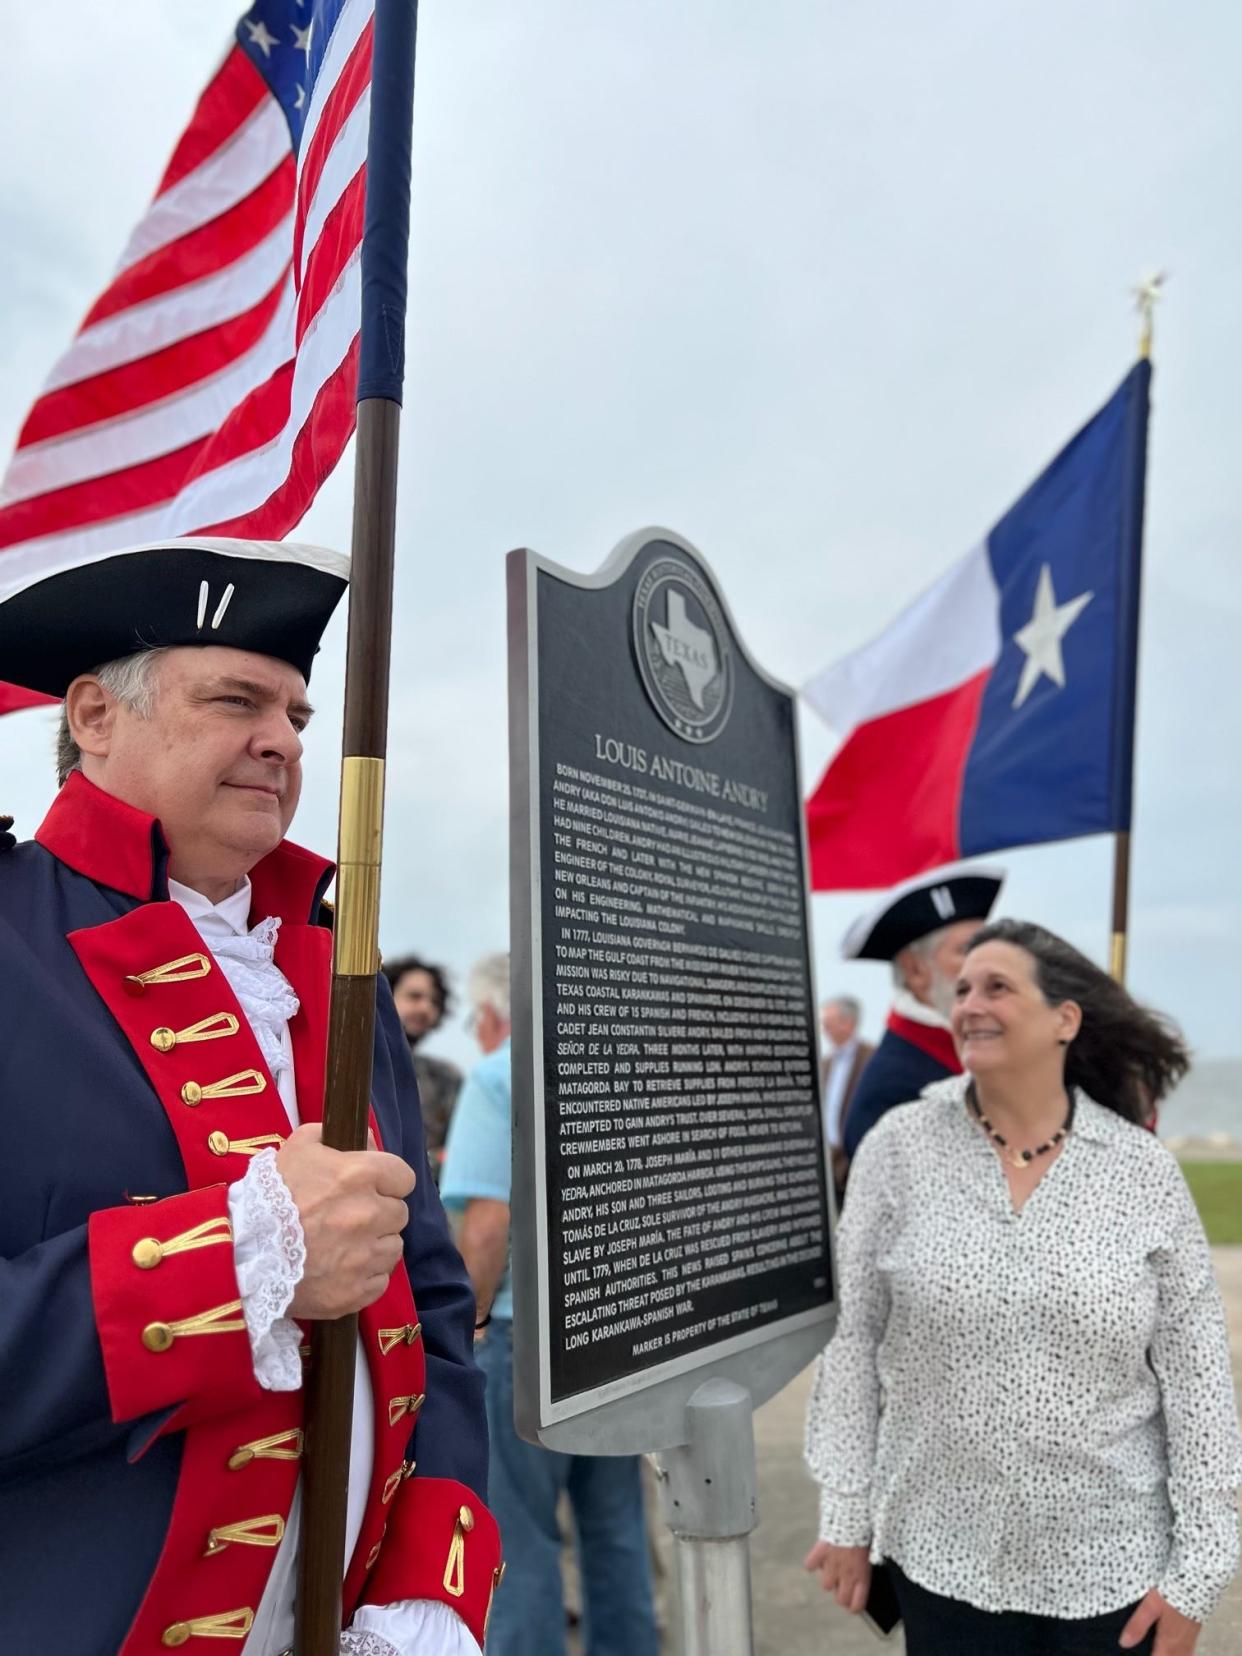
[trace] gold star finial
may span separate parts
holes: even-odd
[[[1165,269],[1147,272],[1131,290],[1140,320],[1139,354],[1143,358],[1149,358],[1151,353],[1153,330],[1154,307],[1163,296],[1164,286],[1170,275]]]

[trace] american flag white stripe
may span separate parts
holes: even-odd
[[[318,184],[305,212],[305,227],[302,245],[302,260],[298,275],[299,281],[305,277],[307,259],[322,232],[328,216],[366,159],[370,112],[369,91],[355,106],[333,142],[326,159]]]
[[[215,276],[179,288],[163,296],[138,304],[83,331],[49,376],[45,390],[70,385],[112,368],[148,355],[191,334],[200,333],[247,310],[272,290],[289,265],[293,215],[289,215],[255,248]]]
[[[286,477],[295,439],[310,413],[314,400],[344,359],[357,332],[361,301],[360,249],[352,257],[327,303],[321,308],[303,340],[295,366],[289,418],[274,443],[210,471],[187,486],[168,511],[171,534],[193,534],[199,526],[221,523],[262,506],[270,493],[272,476]]]
[[[207,223],[245,199],[290,153],[289,127],[279,104],[267,97],[231,139],[198,168],[158,196],[135,229],[117,265],[115,275],[121,275],[139,261]]]
[[[347,0],[338,18],[325,52],[309,102],[299,150],[299,175],[310,151],[327,102],[360,39],[370,23],[374,12],[374,0]]]
[[[257,344],[215,375],[196,382],[186,391],[145,408],[72,434],[18,450],[9,467],[0,496],[0,507],[149,460],[213,432],[253,386],[264,383],[288,359],[295,312],[293,284],[288,280],[278,310]]]
[[[278,174],[293,153],[286,114],[275,93],[293,102],[290,75],[301,74],[307,60],[286,57],[282,72],[232,46],[180,142],[162,188],[127,243],[111,287],[48,378],[0,491],[0,597],[82,558],[103,557],[121,544],[228,524],[229,532],[279,537],[295,525],[352,432],[354,376],[361,309],[361,194],[369,129],[372,0],[345,0],[312,85],[303,91],[308,116],[286,186]],[[273,55],[292,51],[293,29],[273,26]],[[322,24],[319,8],[298,4],[297,21]],[[291,272],[296,236],[302,248],[298,271]],[[265,10],[286,6],[286,0],[263,0]]]

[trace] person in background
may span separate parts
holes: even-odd
[[[480,1337],[475,1351],[487,1379],[486,1400],[490,1435],[489,1494],[504,1537],[507,1573],[496,1594],[487,1636],[487,1656],[562,1656],[566,1648],[566,1619],[560,1563],[562,1539],[557,1513],[560,1495],[568,1493],[576,1534],[583,1599],[585,1656],[657,1656],[658,1643],[647,1542],[639,1457],[565,1455],[522,1440],[515,1429],[509,1236],[512,1144],[509,961],[504,953],[482,958],[468,975],[466,993],[482,1058],[465,1083],[450,1129],[441,1193],[446,1208],[459,1218],[456,1237],[476,1292]]]
[[[819,1363],[808,1408],[806,1459],[821,1488],[820,1535],[805,1564],[853,1612],[865,1606],[873,1564],[886,1564],[902,1611],[908,1656],[1113,1656],[1119,1649],[1188,1656],[1238,1564],[1236,1493],[1242,1468],[1225,1315],[1201,1221],[1176,1159],[1142,1124],[1151,1094],[1162,1095],[1189,1067],[1182,1037],[1070,945],[1037,925],[1005,919],[975,932],[956,980],[951,1021],[966,1070],[886,1115],[861,1144],[838,1237],[841,1320]]]
[[[841,1144],[841,1125],[864,1068],[875,1050],[874,1046],[860,1039],[858,1033],[862,1010],[860,1002],[850,995],[840,995],[823,1002],[819,1024],[830,1049],[821,1061],[821,1096],[823,1101],[824,1137],[838,1200],[843,1196],[847,1163]]]
[[[968,941],[991,912],[1004,880],[1004,871],[976,866],[944,871],[904,883],[889,893],[878,908],[856,919],[841,942],[843,958],[890,961],[896,990],[884,1035],[860,1079],[843,1118],[841,1138],[847,1170],[863,1137],[890,1108],[917,1098],[924,1087],[961,1071],[949,1024],[954,984]]]
[[[454,1064],[419,1050],[424,1039],[440,1027],[451,1008],[451,992],[446,969],[410,954],[384,963],[382,969],[392,990],[394,1003],[411,1051],[418,1088],[429,1162],[435,1179],[439,1181],[448,1129],[463,1081],[462,1073]]]

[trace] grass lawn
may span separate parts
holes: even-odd
[[[1187,1160],[1180,1164],[1199,1209],[1209,1240],[1213,1245],[1228,1244],[1242,1244],[1242,1161],[1205,1161]]]

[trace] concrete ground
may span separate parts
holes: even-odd
[[[816,1493],[802,1462],[802,1426],[810,1375],[807,1371],[760,1410],[756,1417],[756,1442],[759,1473],[759,1526],[752,1538],[752,1566],[756,1656],[877,1656],[884,1649],[898,1656],[904,1647],[900,1636],[883,1644],[863,1625],[837,1608],[800,1567],[816,1530]],[[1242,1579],[1239,1575],[1199,1641],[1195,1656],[1238,1656],[1242,1650]],[[1235,1380],[1242,1404],[1242,1247],[1215,1249],[1214,1257],[1229,1313]],[[667,1656],[678,1656],[679,1641],[673,1633],[666,1642]]]

